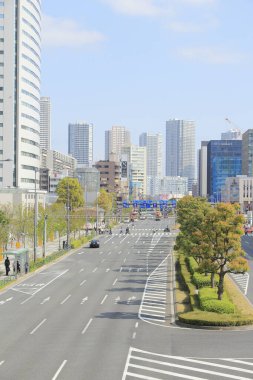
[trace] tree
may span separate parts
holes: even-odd
[[[101,189],[98,198],[98,203],[99,207],[103,208],[105,211],[106,214],[112,210],[113,202],[113,195],[110,193],[106,192],[106,190],[105,189]]]
[[[61,180],[58,184],[56,190],[58,197],[57,203],[62,203],[66,205],[67,206],[68,204],[71,210],[72,210],[76,208],[81,207],[84,205],[84,200],[83,191],[81,186],[77,178],[73,178],[67,177]]]
[[[178,221],[180,224],[180,232],[176,241],[176,249],[181,249],[186,254],[195,257],[199,264],[199,271],[206,273],[211,273],[212,284],[214,287],[214,274],[217,273],[219,277],[218,292],[218,299],[221,300],[224,290],[224,278],[227,273],[243,273],[248,270],[248,262],[243,258],[244,252],[241,247],[240,237],[242,234],[243,217],[238,214],[238,206],[229,204],[219,203],[215,207],[211,207],[209,203],[200,198],[184,197],[178,204]]]
[[[0,243],[3,247],[4,246],[7,244],[9,237],[9,231],[10,225],[9,227],[10,221],[9,216],[6,214],[8,213],[1,209],[0,210]]]

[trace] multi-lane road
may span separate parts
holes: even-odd
[[[0,294],[0,380],[84,380],[177,379],[253,379],[253,331],[218,331],[187,329],[180,328],[174,324],[174,289],[172,251],[175,235],[163,231],[165,226],[173,224],[173,218],[161,221],[148,220],[136,222],[134,229],[131,225],[129,235],[120,234],[118,229],[111,235],[100,237],[100,249],[91,249],[86,247],[76,251],[58,262],[45,268]]]

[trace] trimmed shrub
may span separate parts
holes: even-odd
[[[199,290],[199,301],[201,310],[218,313],[221,314],[231,314],[235,312],[235,308],[234,306],[229,300],[226,293],[224,293],[223,298],[222,300],[218,300],[217,297],[217,289],[207,288],[203,288]]]
[[[187,257],[185,258],[187,266],[189,270],[192,275],[197,271],[199,266],[196,260],[192,257]]]
[[[210,287],[211,285],[211,274],[206,275],[202,273],[195,272],[192,276],[192,280],[194,284],[195,284],[198,289],[201,288],[206,287]],[[217,287],[218,283],[218,277],[219,276],[215,275],[215,284]]]

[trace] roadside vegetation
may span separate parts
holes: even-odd
[[[176,293],[178,318],[180,322],[196,325],[219,326],[235,326],[249,324],[253,324],[253,308],[227,275],[229,273],[245,273],[248,269],[248,264],[241,246],[240,238],[243,233],[243,217],[239,214],[238,206],[220,203],[213,207],[202,198],[185,197],[177,204],[177,220],[180,225],[180,232],[177,238],[175,248],[177,252],[177,288]]]

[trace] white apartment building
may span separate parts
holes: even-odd
[[[240,204],[241,212],[253,211],[253,177],[249,177],[245,175],[239,175],[235,177],[230,177],[226,178],[225,184],[222,190],[221,200],[225,202],[238,203]]]
[[[199,196],[203,197],[207,197],[207,149],[208,141],[202,141],[201,143],[201,147],[198,151],[198,192]]]
[[[242,133],[240,129],[236,128],[232,129],[231,129],[223,133],[221,133],[221,140],[242,140]]]
[[[84,123],[84,122],[80,123],[76,122],[78,123],[69,124],[68,129],[68,154],[72,155],[76,159],[78,164],[86,165],[87,166],[91,165],[93,158],[93,124]]]
[[[139,146],[145,146],[147,149],[147,176],[161,177],[162,175],[162,136],[159,132],[158,134],[150,133],[145,132],[140,135],[139,140]]]
[[[56,173],[62,173],[64,170],[65,176],[68,176],[72,177],[74,176],[77,164],[77,160],[73,157],[59,152],[54,150],[51,150],[41,149],[41,163],[40,167],[44,169],[49,169],[49,171]]]
[[[109,160],[111,155],[115,156],[114,157],[115,162],[120,161],[121,153],[121,148],[125,146],[130,146],[131,142],[130,133],[124,126],[112,126],[112,129],[110,130],[105,131],[105,160]]]
[[[146,147],[142,147],[131,145],[127,147],[122,147],[121,152],[122,150],[122,155],[127,157],[127,160],[129,168],[129,195],[132,195],[135,199],[141,198],[146,195],[147,189],[147,179],[146,170],[147,166],[146,162],[147,156],[146,151]]]
[[[41,97],[40,102],[40,147],[44,149],[51,149],[51,102],[49,97]]]
[[[6,0],[0,2],[0,160],[9,160],[0,163],[0,187],[34,188],[36,171],[40,163],[40,100],[41,54],[41,0]]]
[[[188,178],[184,177],[169,177],[167,176],[163,177],[159,177],[147,176],[147,195],[154,197],[159,197],[165,199],[175,198],[177,199],[188,194]]]
[[[181,120],[173,119],[166,122],[166,176],[173,176],[188,177],[188,190],[191,191],[192,189],[192,185],[196,180],[196,168],[195,135],[195,125],[194,121]]]

